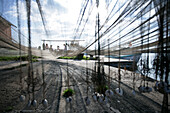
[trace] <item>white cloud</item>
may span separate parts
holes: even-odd
[[[32,0],[31,5],[31,19],[32,25],[31,23],[32,35],[32,42],[36,43],[37,47],[41,45],[41,39],[48,39],[46,38],[53,39],[73,39],[74,37],[74,30],[77,26],[77,20],[79,16],[80,10],[84,1],[80,0],[40,0],[45,20],[46,27],[49,32],[49,37],[46,36],[42,22],[41,15],[40,15],[36,1]],[[95,2],[95,0],[92,5],[90,2],[92,0],[89,0],[89,3],[87,8],[82,22],[78,32],[77,31],[77,36],[79,36],[84,26],[84,24],[91,8],[91,6],[95,5],[87,24],[81,36],[81,39],[85,39],[85,42],[81,42],[80,44],[87,45],[87,43],[91,43],[95,38],[94,36],[96,20],[97,10]],[[100,16],[100,26],[104,23],[107,16],[111,10],[114,5],[115,1],[113,1],[107,11],[106,6],[106,5],[104,0],[103,0],[101,1],[100,2],[99,8]],[[26,11],[25,2],[24,1],[20,1],[19,5],[20,5],[21,18],[22,26],[22,33],[26,35],[27,37],[27,15]],[[106,29],[109,25],[110,25],[116,20],[119,15],[119,13],[117,13],[106,25],[101,32],[102,34]],[[16,5],[12,6],[10,11],[6,12],[11,15],[15,18],[17,17],[16,12]],[[124,3],[125,0],[120,1]],[[109,38],[107,37],[105,36],[105,38]],[[116,10],[118,7],[117,5]]]

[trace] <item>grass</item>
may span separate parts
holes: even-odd
[[[77,57],[75,56],[71,57],[63,56],[58,58],[59,59],[75,59]]]
[[[73,95],[74,94],[74,90],[69,88],[65,90],[64,89],[63,96],[67,98],[68,97]]]
[[[18,56],[0,56],[0,61],[20,61],[20,57],[21,59],[21,61],[28,61],[28,55],[24,56],[20,56],[22,57]],[[33,63],[34,62],[38,61],[37,58],[41,58],[42,57],[34,56],[33,54],[32,59]]]
[[[8,106],[5,110],[5,112],[9,112],[13,110],[13,107],[12,106]]]
[[[57,58],[60,59],[67,59],[80,60],[91,60],[89,57],[83,56],[83,58],[79,58],[76,56],[70,57],[66,56],[62,56],[62,57]],[[94,58],[94,60],[95,60],[95,59]]]

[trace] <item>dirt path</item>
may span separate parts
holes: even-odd
[[[160,112],[163,98],[163,95],[158,92],[154,91],[149,93],[140,93],[137,88],[138,87],[140,86],[141,80],[141,76],[138,74],[135,75],[135,88],[136,96],[132,95],[132,81],[133,77],[131,72],[129,71],[124,72],[122,69],[121,74],[122,75],[121,88],[122,88],[124,92],[123,96],[119,96],[115,94],[115,95],[109,98],[109,102],[106,106],[102,105],[103,106],[105,106],[102,108],[112,109],[110,110],[114,109],[118,110],[123,113],[133,113],[131,112],[138,113],[147,113],[145,112],[151,113]],[[82,84],[84,80],[85,82],[86,76],[85,71],[86,71],[85,67],[86,67],[85,63],[87,62],[83,61],[77,61],[69,60],[70,66],[69,71],[72,72],[72,77],[75,77],[78,82],[75,83]],[[111,75],[112,79],[111,86],[110,86],[113,91],[118,87],[117,77],[118,79],[117,72],[117,68],[111,67]],[[155,82],[153,80],[147,79],[146,81],[149,85],[150,87],[154,86]],[[88,66],[91,70],[94,65],[94,64],[93,60],[91,63],[89,60],[87,68]],[[108,66],[105,66],[105,73],[108,74]],[[99,108],[95,106],[96,107],[94,107],[92,103],[90,106],[92,106],[90,108],[98,108],[98,110],[101,106]],[[91,84],[92,91],[90,95],[92,95],[93,91],[93,85]],[[84,85],[85,88],[83,89],[86,89],[86,83],[84,82],[85,84]],[[83,85],[79,85],[79,87],[83,87]],[[92,76],[90,73],[89,76]],[[110,112],[112,111],[108,111],[106,112]]]
[[[94,61],[88,61],[89,75],[90,85],[90,90],[88,96],[90,99],[91,103],[88,107],[85,103],[85,98],[87,95],[86,91],[87,87],[86,78],[86,61],[79,61],[69,60],[69,65],[68,65],[70,80],[70,88],[74,89],[75,93],[72,97],[72,102],[68,104],[63,96],[62,97],[63,92],[67,87],[66,79],[67,77],[67,65],[65,60],[51,60],[44,60],[45,78],[46,85],[45,90],[45,97],[48,101],[49,105],[45,108],[42,104],[43,95],[42,78],[42,69],[41,62],[37,62],[33,64],[34,70],[34,74],[37,80],[35,95],[35,99],[37,100],[38,104],[36,108],[32,106],[30,107],[27,106],[30,94],[30,99],[32,99],[32,93],[28,94],[27,86],[26,82],[27,76],[27,66],[22,67],[23,85],[24,87],[22,93],[20,90],[19,77],[20,73],[18,68],[10,70],[2,71],[0,78],[0,112],[7,112],[8,110],[11,112],[39,112],[62,113],[121,113],[156,113],[161,111],[161,104],[163,96],[159,93],[154,91],[150,93],[139,93],[137,89],[140,83],[140,76],[136,74],[136,94],[134,97],[131,92],[132,90],[132,77],[131,72],[126,71],[126,75],[122,70],[122,80],[121,87],[124,92],[123,97],[116,94],[108,98],[108,104],[102,104],[93,100],[92,98],[92,94],[94,91],[94,86],[91,81],[92,73],[92,69],[94,65]],[[111,75],[112,79],[110,88],[114,91],[118,86],[116,73],[117,69],[112,67],[111,70]],[[19,102],[19,96],[22,94],[26,96],[26,100],[23,102]],[[108,74],[108,66],[105,66],[105,73]],[[148,81],[149,85],[151,86],[155,83],[152,81]],[[9,110],[12,106],[12,111]],[[38,70],[38,73],[35,72]]]

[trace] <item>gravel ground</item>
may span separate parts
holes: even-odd
[[[75,93],[72,97],[71,103],[67,103],[65,98],[62,96],[63,92],[67,87],[67,82],[66,84],[67,76],[67,65],[66,60],[44,60],[44,64],[45,80],[46,84],[45,87],[45,97],[48,101],[48,107],[44,107],[42,104],[43,95],[42,78],[42,66],[40,62],[33,63],[34,71],[34,76],[36,81],[35,90],[35,98],[38,103],[37,107],[32,107],[34,106],[29,107],[27,106],[29,98],[32,99],[32,93],[28,93],[26,81],[27,79],[27,66],[22,66],[23,88],[21,92],[20,87],[21,85],[19,81],[20,72],[19,68],[14,69],[10,70],[1,71],[0,80],[0,112],[21,112],[19,111],[26,112],[35,112],[35,113],[39,112],[62,113],[121,113],[159,113],[161,110],[161,106],[163,98],[163,95],[159,93],[154,91],[150,93],[139,93],[137,89],[141,81],[141,76],[136,74],[136,78],[135,80],[136,86],[135,90],[137,91],[135,96],[131,94],[132,88],[132,76],[130,71],[121,71],[122,77],[121,87],[124,92],[122,97],[116,94],[108,98],[108,103],[106,104],[101,103],[97,102],[92,99],[92,94],[94,91],[94,86],[91,81],[92,73],[92,69],[94,65],[94,61],[88,61],[88,66],[89,70],[90,90],[87,95],[86,88],[87,90],[86,75],[86,61],[79,61],[69,60],[68,62],[69,78],[70,76],[69,87],[74,89]],[[117,88],[118,84],[117,79],[117,68],[111,67],[111,83],[110,87],[113,91]],[[91,104],[87,106],[84,98],[88,95],[89,99],[90,97]],[[25,95],[26,99],[24,102],[20,102],[19,98],[21,94]],[[149,86],[154,86],[154,81],[148,79]],[[108,66],[105,66],[105,73],[108,74]]]

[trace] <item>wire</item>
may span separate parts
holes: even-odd
[[[87,18],[84,25],[82,30],[79,36],[80,39],[81,37],[81,36],[84,30],[87,23],[92,12],[95,5],[93,5],[92,8],[92,10],[90,10]]]
[[[79,16],[77,20],[76,26],[78,26],[78,23],[82,12],[86,2],[86,0],[84,1],[84,5],[82,1],[83,6],[80,11]],[[76,29],[75,27],[73,35],[75,35]]]
[[[76,35],[79,30],[79,28],[83,19],[87,6],[89,2],[89,0],[87,0],[86,4],[83,11],[80,21],[76,30],[76,34],[75,32]],[[76,39],[76,37],[73,38]]]
[[[45,17],[43,13],[43,11],[39,0],[36,0],[39,10],[41,17],[44,28],[44,29],[48,38],[49,34],[46,28],[46,23],[45,25],[46,21],[45,23]]]

